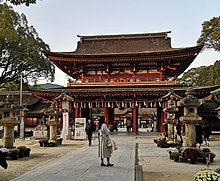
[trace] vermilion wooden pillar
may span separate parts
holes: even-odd
[[[108,109],[109,111],[108,107],[104,107],[104,116],[106,120],[106,124],[109,125],[109,114],[108,111],[109,113]]]
[[[79,108],[75,108],[75,118],[79,118]]]
[[[83,114],[82,108],[80,106],[79,111],[79,118],[82,118]]]
[[[138,116],[138,107],[137,109],[136,107],[132,109],[132,129],[133,135],[136,135],[137,134],[137,130]]]
[[[163,126],[164,120],[164,116],[167,116],[165,115],[164,114],[164,113],[162,109],[162,107],[158,107],[157,110],[158,123],[157,126],[158,124],[157,131],[159,132],[163,132],[164,130],[164,124]]]

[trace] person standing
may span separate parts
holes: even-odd
[[[99,150],[98,155],[101,159],[101,166],[112,166],[115,165],[110,162],[110,158],[112,153],[112,148],[107,147],[107,144],[109,139],[110,131],[105,123],[105,117],[103,116],[101,116],[99,120]],[[104,158],[108,159],[107,160],[107,165],[104,162]]]
[[[177,134],[180,138],[181,145],[183,143],[182,132],[182,126],[180,120],[178,120],[176,127],[176,131],[177,133],[176,137],[177,139]]]
[[[209,139],[210,136],[211,132],[211,131],[207,123],[206,122],[203,126],[203,133],[206,147],[207,146],[209,146],[209,141],[208,143]]]
[[[196,124],[196,144],[197,142],[198,146],[202,146],[201,145],[203,142],[203,137],[202,139],[203,132],[202,125],[200,124]]]
[[[166,122],[164,122],[164,133],[165,141],[168,137],[168,123]]]
[[[92,120],[90,119],[88,119],[88,122],[85,129],[86,131],[87,137],[88,135],[89,146],[91,146],[92,136],[92,135],[95,130],[95,126]]]

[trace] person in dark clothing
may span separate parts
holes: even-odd
[[[207,124],[205,124],[202,129],[203,131],[204,138],[206,146],[209,146],[209,142],[208,142],[211,132],[211,131]]]
[[[92,136],[93,132],[95,132],[95,126],[94,122],[90,119],[88,119],[88,122],[85,129],[87,136],[88,134],[89,146],[91,146]]]
[[[4,168],[5,169],[7,169],[8,165],[6,158],[7,156],[7,152],[3,150],[5,149],[3,148],[1,149],[0,150],[0,166]]]
[[[118,131],[118,122],[116,122],[118,121],[114,122],[113,127],[115,131]]]
[[[179,142],[183,143],[182,132],[182,126],[180,121],[179,119],[176,126],[176,130],[177,132],[176,139],[178,134],[178,136],[179,136],[181,141]]]
[[[196,124],[196,143],[200,144],[200,146],[203,142],[202,136],[203,134],[202,128],[201,124]]]

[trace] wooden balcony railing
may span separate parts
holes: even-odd
[[[170,79],[164,80],[156,79],[152,80],[146,79],[138,79],[135,81],[132,80],[128,81],[124,80],[126,79],[116,80],[118,81],[112,80],[108,81],[108,80],[101,81],[96,79],[93,80],[89,79],[91,80],[80,81],[80,80],[73,82],[75,81],[68,81],[70,82],[66,85],[70,87],[79,86],[127,86],[150,85],[174,85],[176,84],[176,80],[168,80]]]

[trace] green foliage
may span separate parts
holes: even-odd
[[[3,88],[0,89],[0,91],[20,91],[20,81],[10,81],[12,82],[8,82],[2,85]],[[30,88],[30,87],[27,83],[23,83],[22,88],[23,91],[31,89]]]
[[[172,157],[179,157],[180,155],[180,153],[178,152],[171,152],[170,155]]]
[[[206,66],[202,66],[195,68],[193,68],[184,73],[182,77],[177,79],[177,84],[187,86],[207,86],[220,85],[220,62],[219,60],[215,62],[214,65]]]
[[[19,153],[19,149],[17,148],[12,148],[10,151],[11,154],[18,154]]]
[[[212,151],[208,148],[204,148],[203,147],[202,152],[207,153],[207,152],[210,153]]]
[[[16,81],[20,79],[21,72],[23,74],[23,78],[27,81],[30,80],[36,82],[40,78],[44,78],[53,81],[54,79],[55,68],[52,64],[46,57],[41,50],[49,50],[49,46],[43,42],[36,31],[33,26],[29,26],[25,15],[23,14],[20,15],[13,10],[12,7],[7,6],[7,4],[0,4],[0,85],[7,82]]]
[[[220,51],[220,16],[218,17],[214,17],[208,21],[205,21],[202,25],[202,29],[201,33],[202,33],[200,37],[197,42],[198,43],[203,43],[205,48],[209,49],[211,48],[217,50],[215,51]]]
[[[9,2],[14,5],[19,5],[26,4],[24,5],[29,6],[31,4],[36,4],[36,1],[38,0],[6,0],[6,2]]]

